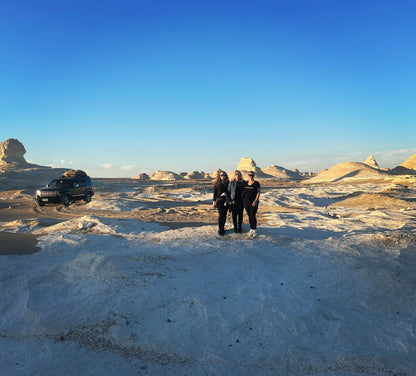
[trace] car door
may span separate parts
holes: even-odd
[[[75,199],[78,199],[83,196],[83,189],[81,185],[82,185],[81,180],[77,179],[75,179],[73,183],[72,193],[72,197]]]

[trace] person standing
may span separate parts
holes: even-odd
[[[234,229],[234,233],[242,233],[243,214],[244,210],[243,199],[243,195],[245,183],[239,170],[236,170],[234,174],[234,179],[229,183],[228,188],[228,193],[230,197],[231,202],[230,207],[231,210]]]
[[[259,200],[261,189],[259,181],[254,180],[255,174],[252,170],[248,173],[249,179],[246,183],[244,187],[244,207],[246,211],[249,218],[250,230],[249,236],[256,237],[257,235],[257,221],[256,216],[258,208]]]
[[[228,204],[230,200],[228,193],[228,186],[229,182],[228,175],[223,171],[219,171],[217,174],[216,180],[214,184],[213,202],[212,206],[217,209],[219,214],[218,219],[218,224],[219,228],[217,233],[222,236],[225,234],[225,226],[226,218],[228,210]]]

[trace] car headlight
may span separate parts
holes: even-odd
[[[41,191],[40,190],[36,190],[36,195],[39,196],[41,195]]]

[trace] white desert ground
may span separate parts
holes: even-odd
[[[288,182],[263,180],[257,239],[249,238],[246,215],[243,234],[233,234],[228,216],[226,237],[217,237],[217,212],[211,206],[213,180],[177,181],[140,181],[128,179],[94,179],[95,195],[90,203],[78,202],[66,208],[59,205],[37,207],[32,198],[37,185],[16,179],[4,182],[0,191],[0,352],[2,375],[51,375],[208,375],[274,375],[416,375],[416,182],[414,177],[369,176],[363,172],[336,179],[338,184],[316,180]]]

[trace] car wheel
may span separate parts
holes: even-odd
[[[85,194],[84,199],[85,202],[88,203],[91,201],[91,192],[90,194],[89,192]]]
[[[65,206],[69,206],[70,202],[70,196],[66,194],[62,196],[61,203]]]

